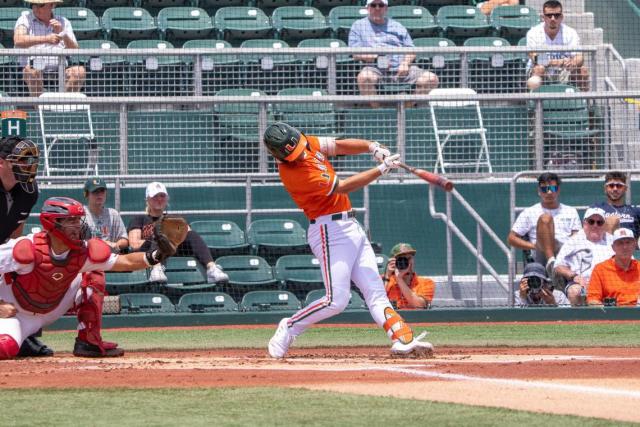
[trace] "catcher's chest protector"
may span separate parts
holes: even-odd
[[[88,256],[87,250],[71,251],[66,259],[61,263],[53,260],[50,255],[50,248],[45,231],[34,235],[33,243],[28,239],[23,239],[17,243],[13,250],[13,256],[19,262],[31,260],[34,264],[34,269],[30,273],[23,275],[12,273],[5,275],[5,281],[12,286],[12,291],[17,301],[23,309],[36,313],[44,314],[53,310],[57,307],[85,262]]]

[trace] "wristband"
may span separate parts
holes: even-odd
[[[376,149],[382,145],[379,142],[375,141],[374,141],[369,144],[368,148],[371,153],[375,152]]]
[[[381,175],[385,175],[388,170],[388,166],[383,162],[376,166],[376,167],[379,171]]]
[[[157,253],[157,249],[153,251],[147,251],[145,254],[145,260],[148,265],[151,266],[158,264],[159,262],[156,258]]]

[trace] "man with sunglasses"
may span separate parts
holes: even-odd
[[[623,172],[617,171],[612,171],[605,175],[604,191],[607,200],[593,205],[604,210],[606,222],[605,226],[607,231],[611,233],[619,227],[627,228],[633,231],[635,237],[640,237],[640,209],[631,205],[625,203],[625,199],[627,188],[626,176]]]
[[[376,87],[378,83],[391,83],[416,84],[416,94],[426,94],[439,85],[437,75],[412,64],[417,56],[413,54],[407,55],[391,55],[385,56],[374,54],[361,54],[352,56],[355,60],[362,61],[365,65],[356,78],[361,95],[377,95]],[[366,0],[368,16],[354,22],[349,32],[348,43],[349,47],[414,47],[413,41],[407,30],[403,25],[387,16],[388,0]],[[370,102],[371,108],[377,108],[381,105],[376,102]]]
[[[567,284],[564,291],[573,306],[583,305],[593,269],[595,265],[608,259],[614,254],[611,246],[613,239],[612,235],[606,232],[605,225],[605,213],[603,209],[593,207],[586,210],[583,221],[583,228],[563,245],[556,258],[555,265],[555,278],[563,278]]]
[[[515,221],[508,236],[508,244],[516,248],[532,251],[533,260],[545,265],[549,277],[553,278],[553,270],[556,254],[567,240],[581,229],[580,218],[576,209],[559,202],[561,180],[556,173],[543,173],[538,178],[538,194],[540,202],[523,210]]]
[[[398,309],[420,309],[429,308],[434,295],[435,285],[433,280],[429,278],[417,275],[414,269],[416,251],[409,243],[398,243],[392,248],[386,270],[382,279],[390,302]]]
[[[560,52],[531,52],[527,68],[529,76],[527,87],[531,90],[538,89],[544,82],[572,84],[577,85],[581,91],[587,91],[589,87],[588,81],[589,77],[587,69],[584,65],[584,59],[582,54],[578,52],[564,51]],[[527,33],[526,39],[528,48],[551,47],[555,46],[566,47],[578,47],[580,43],[580,38],[574,29],[562,23],[563,17],[562,4],[556,0],[548,0],[543,5],[543,12],[541,16],[543,22],[531,28]]]

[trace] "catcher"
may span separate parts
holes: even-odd
[[[160,231],[161,221],[155,231],[158,248],[147,252],[122,255],[112,254],[108,245],[99,239],[85,240],[84,207],[74,199],[63,197],[52,197],[45,201],[39,218],[45,231],[9,241],[0,246],[0,299],[6,303],[0,314],[0,359],[10,359],[16,357],[23,340],[44,326],[51,324],[74,307],[79,319],[79,333],[76,339],[73,354],[82,357],[115,357],[124,355],[124,351],[114,343],[103,341],[101,334],[102,308],[105,286],[90,280],[90,276],[82,273],[105,270],[122,271],[140,270],[159,263],[175,253],[176,247],[181,241],[172,241]]]

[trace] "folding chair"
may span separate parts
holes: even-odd
[[[489,155],[486,133],[478,101],[432,101],[429,105],[437,147],[437,159],[435,167],[436,172],[446,173],[445,167],[467,167],[475,165],[475,173],[479,172],[480,166],[485,164],[489,173],[493,173]],[[444,153],[447,144],[452,143],[452,138],[460,140],[456,137],[464,137],[464,143],[470,144],[467,137],[476,134],[481,142],[476,161],[472,161],[470,157],[465,158],[464,154],[460,153],[454,157],[462,157],[461,159],[445,162]],[[433,89],[429,95],[445,96],[468,95],[476,95],[475,91],[468,88],[454,88],[452,89]],[[465,144],[464,151],[472,151]],[[438,120],[445,123],[444,127],[438,124]]]
[[[50,176],[51,172],[62,171],[70,171],[83,172],[87,175],[98,175],[98,148],[93,127],[90,105],[86,104],[44,104],[38,106],[39,117],[44,155],[45,169],[45,176]],[[78,141],[82,140],[88,149],[86,167],[81,168],[72,164],[68,167],[55,167],[51,165],[51,158],[54,147],[63,141]],[[82,93],[68,92],[61,93],[57,92],[45,92],[39,96],[44,99],[62,99],[72,101],[81,101],[86,99],[86,95]],[[73,151],[69,150],[73,157],[78,154]]]

